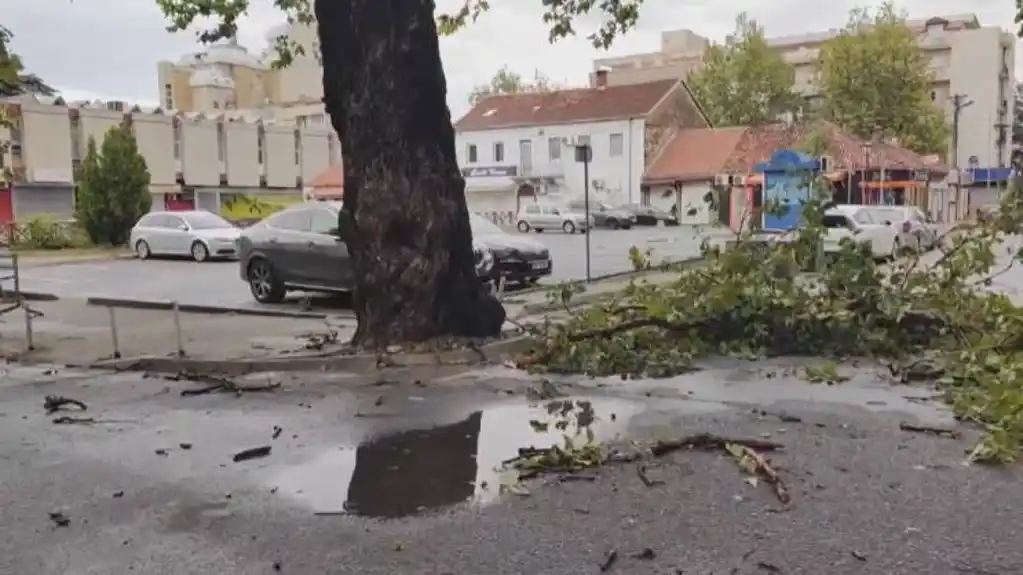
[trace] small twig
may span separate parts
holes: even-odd
[[[665,482],[661,480],[653,479],[648,476],[646,472],[647,471],[645,466],[639,463],[636,468],[639,477],[646,487],[652,487],[658,485],[664,484]]]
[[[961,433],[955,429],[921,425],[913,424],[906,422],[901,422],[899,425],[899,429],[904,431],[930,434],[954,439],[958,439],[961,437]]]
[[[599,567],[601,572],[608,572],[614,566],[618,559],[618,550],[614,549],[609,552],[604,560]]]
[[[703,433],[672,440],[660,440],[649,449],[653,457],[660,457],[682,449],[719,450],[725,450],[728,444],[738,445],[759,451],[775,451],[785,448],[782,444],[765,440],[753,439],[727,438],[705,433]]]
[[[752,463],[752,467],[756,474],[761,477],[770,485],[777,498],[783,505],[787,505],[791,503],[791,496],[786,486],[777,472],[763,456],[748,446],[732,443],[741,450],[743,458],[747,458]]]
[[[99,422],[96,419],[92,418],[86,418],[66,416],[62,416],[54,419],[52,421],[53,424],[94,424]]]

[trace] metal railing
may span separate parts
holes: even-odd
[[[32,318],[40,314],[25,304],[26,299],[21,290],[21,281],[19,267],[19,257],[17,253],[13,253],[8,250],[0,250],[0,315],[20,309],[24,311],[25,338],[27,351],[35,350]],[[11,282],[13,290],[7,290],[4,285]]]

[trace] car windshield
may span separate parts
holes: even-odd
[[[235,226],[220,216],[206,212],[198,212],[185,215],[184,218],[192,229],[201,230],[233,228]]]
[[[874,216],[876,221],[902,221],[907,219],[907,216],[905,212],[902,208],[892,207],[879,207],[877,208],[871,208],[871,211]]]
[[[470,214],[470,223],[473,236],[480,236],[504,234],[504,231],[499,227],[485,218],[476,214]]]
[[[822,219],[822,223],[823,227],[832,229],[839,228],[845,228],[847,224],[846,216],[838,214],[825,214]]]

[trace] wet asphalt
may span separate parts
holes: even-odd
[[[56,295],[62,298],[89,297],[127,298],[149,301],[177,301],[188,304],[236,307],[257,307],[246,285],[240,278],[237,262],[217,261],[200,264],[185,260],[165,259],[141,261],[121,260],[29,268],[22,272],[22,290]],[[657,227],[626,230],[596,230],[591,237],[590,274],[596,276],[630,270],[628,252],[631,245],[652,250],[654,259],[681,259],[698,255],[702,233],[694,228],[682,227],[673,228]],[[553,273],[545,283],[586,278],[585,234],[544,233],[529,235],[547,245],[553,257]],[[717,236],[727,235],[722,232],[715,232]]]
[[[392,372],[368,379],[330,374],[256,374],[244,384],[283,383],[270,393],[180,395],[200,384],[143,376],[8,366],[0,385],[0,573],[69,574],[259,574],[263,573],[462,574],[684,573],[689,574],[1023,574],[1020,474],[1016,468],[991,469],[963,463],[974,431],[962,428],[963,440],[899,430],[900,422],[954,426],[929,389],[892,385],[873,367],[844,368],[854,379],[839,386],[811,385],[792,375],[798,360],[751,363],[719,360],[698,373],[662,381],[556,379],[567,399],[592,402],[596,437],[618,444],[704,432],[776,441],[785,448],[768,456],[788,487],[792,504],[783,506],[765,483],[753,484],[732,459],[720,453],[679,452],[648,463],[645,482],[634,464],[613,465],[598,471],[529,481],[515,493],[502,493],[510,475],[494,469],[524,446],[544,447],[560,441],[558,431],[539,432],[531,421],[547,421],[546,404],[526,392],[534,380],[504,367],[457,373]],[[87,403],[88,411],[43,412],[46,395],[65,395]],[[235,463],[238,451],[267,446],[267,456]],[[95,418],[96,423],[62,425],[51,422],[58,416]]]

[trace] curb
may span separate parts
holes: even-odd
[[[92,362],[88,367],[118,371],[139,371],[157,373],[185,373],[201,375],[220,375],[239,376],[258,372],[279,371],[289,372],[306,371],[344,371],[367,372],[379,369],[377,354],[358,354],[354,355],[325,357],[319,356],[305,356],[226,360],[157,356],[144,356]],[[530,335],[520,335],[481,346],[479,351],[468,349],[449,350],[436,353],[400,353],[386,355],[393,364],[386,367],[406,367],[473,364],[484,361],[499,361],[518,354],[527,349],[533,340]]]
[[[590,284],[611,280],[626,278],[636,278],[664,271],[670,271],[673,266],[686,265],[703,260],[703,256],[695,256],[690,258],[660,263],[647,269],[639,270],[630,270],[591,277]],[[553,285],[544,285],[536,286],[519,290],[506,292],[506,295],[514,297],[515,296],[540,292],[548,291],[556,287],[557,283]],[[571,280],[564,280],[558,283],[586,283],[585,279],[573,279]]]
[[[37,302],[56,301],[60,299],[60,297],[54,294],[40,292],[22,291],[16,291],[12,290],[3,292],[3,296],[10,296],[16,299],[20,299],[24,301],[33,301]]]
[[[115,261],[136,259],[134,254],[127,253],[123,254],[90,257],[70,258],[62,258],[55,256],[51,258],[47,257],[43,257],[33,260],[31,256],[19,256],[19,266],[27,269],[34,268],[53,267],[63,265],[71,265],[91,263],[106,261]],[[11,252],[15,254],[18,252]]]
[[[178,312],[215,315],[231,315],[304,319],[316,319],[323,320],[335,317],[340,314],[331,314],[315,312],[289,311],[283,310],[190,304],[183,304],[170,301],[158,301],[138,300],[126,298],[112,298],[90,297],[86,299],[86,305],[122,309],[171,311],[176,308]]]

